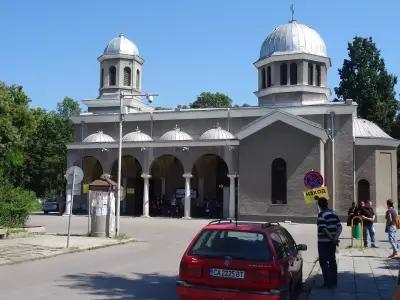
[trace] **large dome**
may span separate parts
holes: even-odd
[[[137,47],[133,42],[128,39],[122,34],[119,35],[119,36],[112,39],[108,44],[104,50],[104,55],[120,54],[131,55],[139,55],[139,52]]]
[[[295,20],[279,26],[272,31],[267,37],[263,43],[260,52],[260,59],[269,57],[275,55],[285,54],[304,53],[327,57],[326,45],[320,35],[313,29],[303,24],[297,23]]]

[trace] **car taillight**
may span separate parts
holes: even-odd
[[[274,286],[279,286],[280,284],[280,277],[281,279],[280,273],[273,269],[268,268],[270,269],[261,269],[255,270],[252,276],[252,279],[258,283],[263,285]]]
[[[202,273],[202,266],[197,264],[193,264],[189,263],[181,262],[180,267],[180,275],[192,277],[201,277]]]

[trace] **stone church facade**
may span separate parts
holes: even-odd
[[[400,142],[389,136],[375,124],[356,117],[357,105],[351,100],[332,102],[328,100],[331,92],[327,84],[327,71],[331,65],[324,41],[314,29],[295,21],[274,28],[262,45],[259,58],[254,64],[258,72],[258,90],[254,93],[258,98],[258,106],[237,108],[155,110],[142,98],[141,81],[143,61],[136,46],[123,35],[111,39],[100,58],[100,86],[98,99],[83,100],[89,111],[72,118],[75,130],[73,143],[68,145],[68,166],[77,165],[84,170],[84,185],[106,173],[117,179],[117,167],[120,115],[123,119],[122,146],[122,191],[121,214],[140,216],[233,217],[236,213],[241,220],[307,221],[316,219],[317,207],[303,203],[304,175],[309,170],[317,170],[323,175],[330,194],[330,204],[343,218],[353,201],[371,199],[380,220],[384,215],[386,199],[392,198],[397,202],[397,166],[396,149]],[[74,198],[75,208],[86,209],[87,193],[82,185],[81,193]]]

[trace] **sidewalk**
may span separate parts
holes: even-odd
[[[323,289],[319,287],[323,284],[322,274],[318,262],[316,264],[310,278],[311,291],[308,298],[310,300],[332,300],[336,299],[345,300],[356,300],[360,299],[365,300],[386,300],[391,299],[397,282],[398,271],[400,267],[400,262],[395,260],[388,259],[387,256],[391,254],[386,243],[382,243],[378,249],[368,248],[362,250],[354,248],[341,249],[337,255],[338,267],[338,285],[336,289]]]
[[[66,249],[67,236],[63,235],[58,235],[47,234],[43,235],[35,235],[22,238],[6,239],[0,240],[0,265],[17,263],[25,261],[38,259],[70,253],[122,244],[133,241],[133,239],[129,239],[119,240],[107,238],[99,238],[83,236],[70,236],[70,247]]]

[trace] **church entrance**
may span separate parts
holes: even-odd
[[[193,178],[192,179],[192,188],[197,192],[191,206],[191,216],[197,218],[221,218],[228,215],[229,195],[229,187],[228,168],[224,160],[219,156],[212,154],[208,154],[200,157],[195,163],[192,169]]]
[[[120,211],[121,215],[141,216],[143,212],[143,179],[141,176],[142,172],[142,168],[138,160],[132,156],[127,155],[122,157],[121,168],[121,174],[122,172],[121,180],[122,188]],[[117,183],[118,160],[113,165],[111,175],[113,180]]]
[[[183,177],[184,169],[179,159],[172,155],[163,155],[156,159],[152,164],[150,170],[151,175],[149,193],[149,206],[150,216],[181,217],[183,216],[184,204],[184,179]]]

